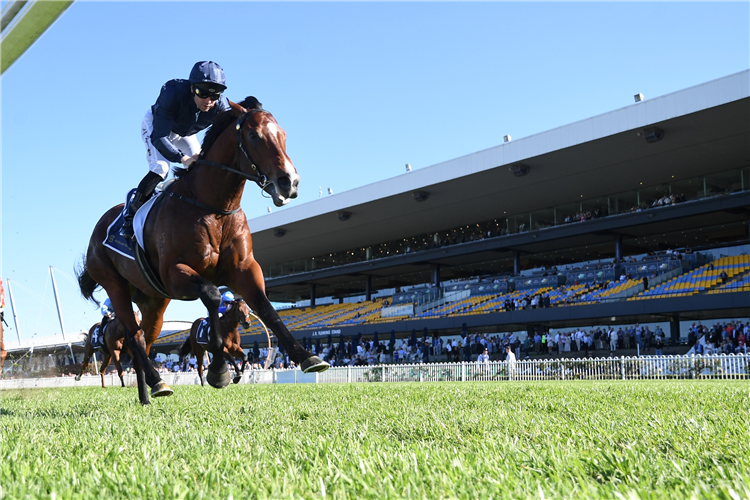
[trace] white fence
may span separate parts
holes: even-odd
[[[240,382],[244,384],[297,383],[423,382],[456,381],[525,381],[548,380],[637,380],[672,379],[750,379],[750,354],[736,355],[611,357],[605,358],[523,360],[511,364],[507,362],[469,363],[401,364],[335,367],[321,373],[304,374],[298,370],[249,370],[244,373]],[[0,380],[0,389],[97,386],[101,384],[101,376],[89,375],[76,382],[73,377]],[[170,385],[198,385],[201,381],[196,373],[163,373],[161,378]],[[115,373],[105,375],[105,382],[108,387],[120,385],[120,380]],[[126,386],[136,386],[135,374],[125,374]]]
[[[511,364],[505,362],[386,365],[332,368],[318,375],[318,383],[383,382],[480,381],[578,380],[685,379],[748,379],[750,372],[750,355],[713,355],[709,356],[658,356],[574,359],[570,358],[517,361]]]

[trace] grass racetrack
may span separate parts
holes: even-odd
[[[154,399],[151,407],[140,407],[135,388],[107,388],[4,390],[0,395],[1,416],[0,497],[4,499],[116,499],[387,498],[650,498],[750,498],[750,443],[747,419],[750,414],[750,384],[745,381],[636,381],[572,382],[401,383],[290,385],[240,385],[221,390],[179,385],[171,398]]]

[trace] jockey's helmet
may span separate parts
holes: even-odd
[[[234,300],[234,296],[232,292],[228,291],[226,291],[222,296],[222,302],[231,302]]]
[[[112,307],[110,299],[107,297],[104,301],[102,305],[108,309],[112,309]]]
[[[189,80],[191,84],[196,85],[205,90],[211,93],[219,94],[226,89],[226,82],[224,70],[220,65],[212,61],[198,61],[193,67],[190,73]]]

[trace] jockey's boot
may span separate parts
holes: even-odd
[[[163,180],[161,176],[155,172],[149,171],[147,175],[142,179],[137,188],[134,198],[129,207],[129,211],[125,214],[123,224],[120,230],[120,235],[131,240],[135,240],[133,224],[133,218],[138,210],[152,195],[157,184]]]
[[[101,321],[99,331],[100,329],[100,335],[103,339],[106,326],[110,320],[108,316],[103,316],[103,317]]]
[[[146,199],[145,195],[139,191],[136,191],[134,198],[129,207],[128,212],[124,215],[123,224],[120,230],[120,235],[131,240],[135,240],[135,237],[133,225],[133,218],[140,207],[145,203]]]

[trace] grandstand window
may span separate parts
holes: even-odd
[[[587,218],[599,218],[605,216],[609,213],[608,206],[608,197],[598,197],[584,200],[580,203],[581,211],[585,214]]]
[[[532,229],[542,229],[556,225],[555,216],[557,211],[553,208],[549,208],[541,210],[530,213],[530,223]]]
[[[732,193],[743,190],[743,185],[742,170],[736,171],[722,172],[705,177],[705,189],[706,196],[712,196]]]

